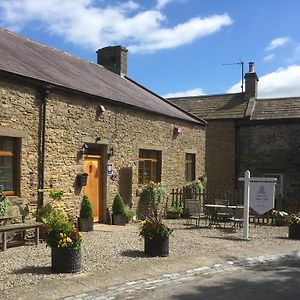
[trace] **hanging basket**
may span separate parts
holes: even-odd
[[[300,240],[300,224],[290,224],[289,227],[289,233],[288,235],[289,239],[295,239]]]
[[[146,255],[153,256],[160,256],[165,257],[169,255],[169,237],[155,237],[150,239],[149,237],[144,237],[144,252]]]
[[[72,248],[60,248],[56,247],[58,248],[51,248],[52,260],[52,264],[51,269],[53,273],[75,273],[80,271],[81,269],[81,248],[76,249]]]

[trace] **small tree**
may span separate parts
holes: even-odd
[[[122,197],[119,193],[117,193],[113,201],[112,208],[113,214],[116,214],[125,215],[125,205],[124,201]]]
[[[85,194],[85,197],[84,195],[81,203],[80,214],[81,219],[82,218],[93,218],[93,211],[91,203],[88,197]]]

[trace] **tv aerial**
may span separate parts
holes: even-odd
[[[241,86],[242,92],[244,92],[244,61],[243,63],[240,59],[239,62],[233,63],[225,63],[221,65],[239,65],[241,68],[241,81],[242,85]]]

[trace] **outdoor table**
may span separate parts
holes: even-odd
[[[233,209],[240,208],[244,208],[244,206],[242,205],[232,205],[214,204],[205,204],[204,206],[209,209],[210,213],[211,216],[209,225],[207,226],[211,227],[212,225],[219,226],[220,226],[220,224],[217,217],[217,213],[218,209],[223,208],[228,208]]]

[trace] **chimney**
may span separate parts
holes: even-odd
[[[103,66],[107,69],[119,75],[126,75],[127,73],[127,52],[128,50],[124,47],[123,47],[119,45],[117,46],[110,46],[99,49],[98,48],[97,55],[97,63],[102,65]]]
[[[257,96],[257,92],[258,80],[259,80],[255,72],[254,71],[254,62],[249,62],[249,72],[245,74],[245,98],[248,99],[254,97],[256,100]]]

